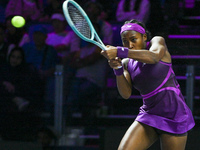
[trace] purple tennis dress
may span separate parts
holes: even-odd
[[[194,121],[193,116],[190,109],[186,104],[175,76],[171,63],[167,63],[160,61],[155,64],[147,64],[133,60],[134,59],[129,59],[128,66],[128,70],[131,76],[133,83],[133,87],[137,89],[140,93],[143,98],[143,104],[140,108],[139,114],[136,118],[136,122],[137,121],[156,128],[167,132],[176,134],[180,134],[184,133],[193,128],[195,124]]]

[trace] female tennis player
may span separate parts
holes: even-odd
[[[161,150],[184,150],[186,145],[187,137],[187,132],[194,127],[195,123],[191,112],[186,104],[175,76],[172,66],[171,57],[166,45],[164,38],[157,36],[153,37],[148,43],[148,32],[144,24],[135,20],[126,21],[121,28],[121,38],[124,47],[119,47],[107,46],[107,50],[101,52],[108,60],[110,67],[113,68],[116,77],[118,90],[120,94],[124,99],[128,99],[132,93],[132,87],[136,88],[140,93],[143,98],[143,104],[140,108],[139,113],[132,125],[128,129],[120,143],[118,150],[143,150],[147,149],[159,138],[161,142]]]

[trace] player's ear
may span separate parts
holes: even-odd
[[[146,41],[147,41],[147,34],[145,34],[147,33],[143,34],[143,40]]]

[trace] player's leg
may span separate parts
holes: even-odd
[[[133,122],[133,123],[126,132],[124,136],[119,145],[118,150],[145,150],[151,146],[158,138],[158,136],[154,129],[151,127],[144,124],[140,123],[136,121]]]
[[[182,135],[178,135],[168,134],[165,133],[161,135],[161,149],[164,150],[185,150],[186,143],[187,139],[187,133]]]

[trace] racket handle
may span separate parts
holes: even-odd
[[[116,76],[120,76],[123,75],[124,69],[125,68],[121,67],[118,69],[113,69],[114,73]]]
[[[122,58],[127,58],[128,57],[128,53],[129,49],[125,47],[123,47],[117,46],[117,57]]]

